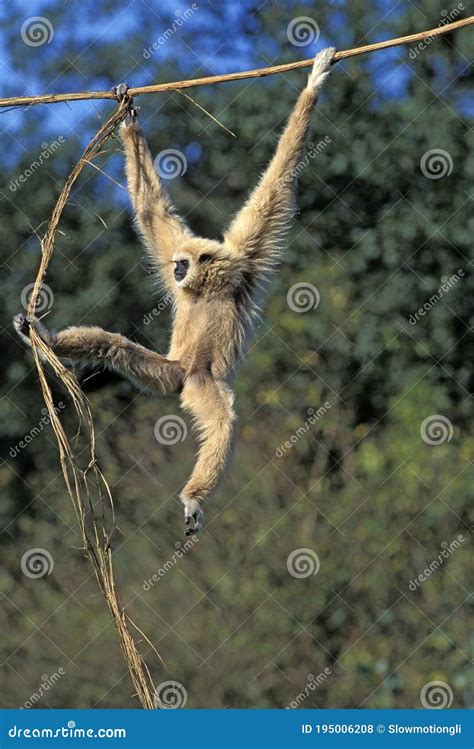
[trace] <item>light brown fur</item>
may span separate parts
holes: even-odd
[[[148,251],[174,301],[174,326],[168,356],[164,357],[118,335],[93,327],[70,327],[58,333],[50,333],[37,321],[18,316],[15,323],[19,333],[28,341],[28,325],[33,323],[58,355],[68,360],[103,364],[148,388],[164,393],[180,392],[182,408],[193,417],[200,441],[200,449],[193,473],[180,494],[185,507],[187,532],[200,530],[203,520],[201,503],[216,486],[224,471],[231,445],[234,419],[232,382],[237,364],[245,352],[245,342],[258,308],[262,286],[274,269],[293,213],[297,166],[301,159],[317,95],[328,74],[334,50],[329,48],[317,56],[308,84],[299,97],[281,136],[274,156],[256,187],[219,242],[194,236],[176,212],[156,173],[150,152],[135,117],[131,116],[121,132],[125,153],[128,184],[139,230]],[[182,261],[189,263],[185,277],[177,282],[174,271]]]

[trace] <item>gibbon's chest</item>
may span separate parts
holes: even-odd
[[[193,369],[209,368],[219,376],[225,377],[234,362],[237,341],[240,337],[237,310],[233,300],[201,299],[195,302],[183,304],[178,303],[175,314],[169,358],[181,361],[186,368]]]

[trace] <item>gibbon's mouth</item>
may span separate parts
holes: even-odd
[[[189,262],[186,258],[182,260],[174,261],[175,265],[174,272],[174,276],[177,281],[181,281],[186,277],[189,266]]]

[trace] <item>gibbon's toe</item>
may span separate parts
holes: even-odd
[[[188,536],[193,535],[201,531],[204,526],[204,513],[199,504],[196,500],[185,500],[184,503],[185,529],[185,535]]]

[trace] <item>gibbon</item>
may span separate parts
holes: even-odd
[[[153,161],[130,98],[128,115],[121,127],[121,138],[124,145],[128,186],[140,235],[174,303],[174,322],[170,348],[166,357],[133,342],[119,334],[108,332],[98,327],[70,327],[56,333],[46,329],[38,319],[17,315],[14,321],[17,331],[27,343],[31,325],[57,355],[69,361],[101,364],[129,378],[141,386],[163,394],[180,393],[181,407],[193,417],[200,444],[195,466],[180,495],[184,508],[186,536],[202,530],[204,519],[202,503],[222,477],[230,451],[235,417],[231,385],[238,364],[244,355],[246,339],[257,314],[262,285],[275,269],[286,233],[293,215],[297,168],[302,157],[311,117],[319,92],[330,71],[335,49],[329,47],[317,55],[306,87],[301,93],[280,138],[275,154],[247,201],[226,230],[221,242],[195,236],[176,212],[156,173]],[[122,83],[114,89],[119,101],[127,96],[128,85]]]

